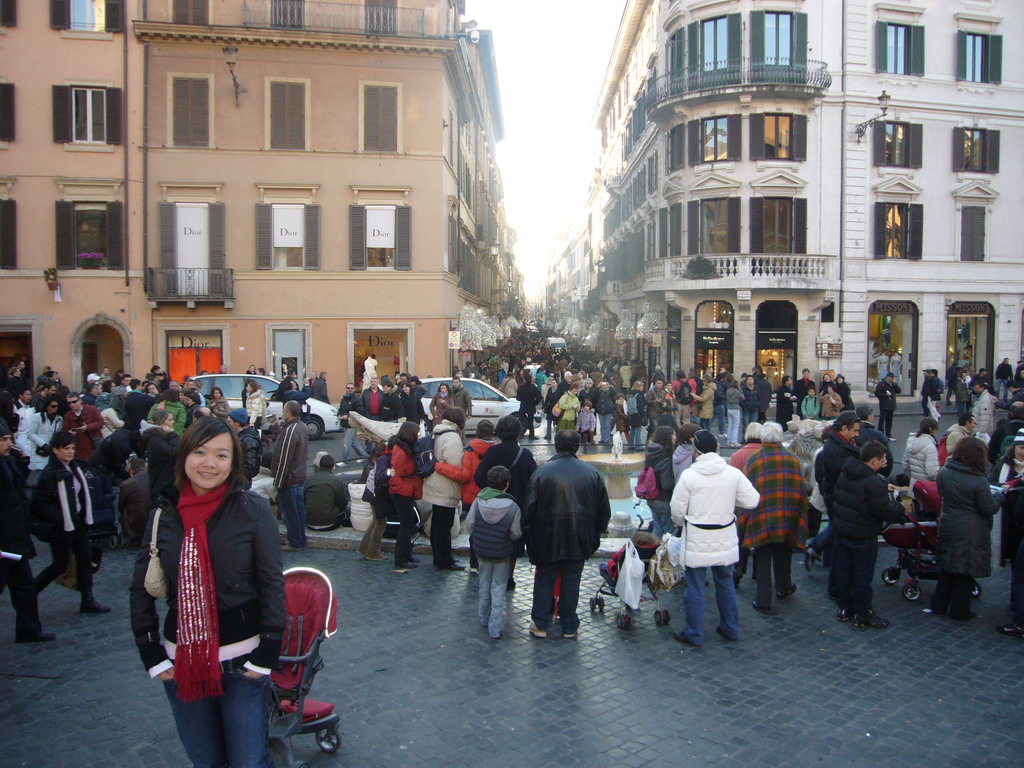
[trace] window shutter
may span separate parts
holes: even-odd
[[[15,141],[15,85],[12,83],[0,83],[0,141]]]
[[[911,124],[909,127],[909,159],[908,166],[911,168],[922,168],[923,135],[923,124]]]
[[[764,126],[765,118],[763,114],[752,114],[749,118],[749,139],[748,156],[750,160],[758,160],[763,159],[765,155],[764,136]]]
[[[7,27],[15,27],[17,23],[17,12],[16,0],[3,0],[0,3],[0,25]]]
[[[304,205],[304,270],[318,270],[322,267],[320,263],[321,243],[321,205]]]
[[[273,268],[273,208],[271,204],[257,203],[255,213],[256,270],[269,270]]]
[[[791,127],[791,149],[792,159],[799,161],[806,161],[807,157],[807,117],[803,115],[793,115]]]
[[[875,212],[875,233],[874,256],[877,259],[885,258],[886,254],[886,217],[888,204],[884,202],[877,202],[874,204]]]
[[[957,127],[953,129],[952,154],[952,167],[953,171],[961,171],[965,170],[965,135],[964,137],[965,129]]]
[[[988,45],[989,83],[997,84],[1001,84],[1002,44],[1002,35],[989,35],[987,41]]]
[[[967,33],[963,31],[957,31],[957,51],[956,74],[957,80],[963,81],[967,79],[966,66],[966,41]]]
[[[732,253],[742,253],[740,238],[741,210],[741,198],[737,197],[730,197],[727,201],[727,252]]]
[[[669,213],[668,208],[662,208],[659,210],[658,237],[658,257],[663,259],[668,257],[668,223]]]
[[[675,31],[670,38],[669,43],[669,72],[676,73],[685,71],[684,47],[684,30],[680,28]]]
[[[877,21],[875,25],[876,63],[876,72],[887,72],[889,67],[887,40],[888,23],[883,21]]]
[[[106,88],[106,144],[120,145],[122,141],[123,130],[122,89],[116,88]]]
[[[727,53],[728,61],[731,68],[739,64],[742,56],[742,14],[737,13],[727,15],[727,44],[728,48]]]
[[[70,0],[50,0],[50,27],[53,29],[70,29]]]
[[[67,86],[52,86],[53,122],[53,141],[57,143],[68,143],[72,141],[71,109],[71,88]]]
[[[395,213],[396,234],[395,239],[396,246],[395,253],[395,269],[406,271],[411,270],[411,206],[396,206]]]
[[[121,32],[124,28],[124,0],[106,0],[105,5],[105,31],[110,32]]]
[[[677,257],[682,255],[682,203],[675,203],[670,206],[670,228],[669,232],[670,248],[670,257]]]
[[[764,198],[760,197],[752,197],[749,199],[750,221],[750,253],[755,254],[763,253],[764,249],[763,240]]]
[[[209,226],[210,233],[209,242],[209,259],[208,286],[209,296],[228,297],[226,265],[226,252],[225,204],[221,203],[208,204]]]
[[[108,269],[121,269],[125,267],[124,252],[124,238],[123,203],[119,201],[107,202],[107,243],[106,260]]]
[[[161,269],[172,270],[176,267],[176,207],[174,203],[161,201],[158,205],[159,225],[159,242],[160,246],[159,259],[159,265]],[[176,285],[176,281],[167,280],[168,283]]]
[[[191,146],[190,126],[191,122],[191,94],[193,81],[185,78],[174,78],[172,85],[172,139],[174,146]]]
[[[688,165],[693,166],[700,163],[700,121],[696,120],[692,120],[687,123]]]
[[[173,84],[173,141],[175,146],[209,146],[209,81],[203,78],[175,78]]]
[[[57,269],[74,269],[77,265],[75,249],[74,202],[58,201],[55,204],[55,226],[56,262]]]
[[[885,136],[885,131],[886,123],[880,122],[876,122],[873,126],[873,143],[874,165],[879,166],[885,165],[885,151],[886,147]]]
[[[191,23],[191,13],[193,0],[174,0],[173,15],[173,21],[177,24],[187,24]]]
[[[397,88],[391,87],[381,88],[381,143],[380,150],[387,152],[397,152]]]
[[[367,269],[366,238],[366,221],[365,206],[350,205],[350,270],[363,270]]]
[[[672,128],[670,138],[670,143],[671,161],[670,166],[672,170],[683,168],[686,164],[686,160],[684,152],[685,134],[687,127],[685,123],[680,123]]]
[[[907,206],[909,220],[908,225],[909,242],[907,248],[907,255],[910,260],[921,260],[923,251],[923,205],[917,204],[911,204]]]
[[[280,149],[285,148],[287,129],[286,120],[287,98],[286,83],[278,82],[271,82],[271,135],[270,144],[272,149]]]
[[[793,224],[792,241],[792,252],[799,254],[807,254],[807,199],[803,198],[794,198],[792,201],[792,220]]]
[[[984,158],[984,168],[986,172],[993,173],[998,173],[1000,169],[1000,132],[996,130],[987,130],[985,135]]]
[[[792,58],[793,65],[802,67],[806,66],[807,59],[808,39],[808,34],[807,15],[804,13],[793,13],[794,32]]]
[[[742,117],[738,114],[732,114],[727,116],[727,160],[742,160]]]
[[[765,54],[765,17],[763,11],[752,11],[750,14],[750,43],[751,49],[750,56],[753,64],[762,64]]]
[[[700,32],[700,22],[690,22],[687,28],[687,58],[690,77],[693,78],[698,74],[700,67],[701,55]]]
[[[365,86],[364,91],[364,151],[378,151],[380,146],[380,114],[381,88],[377,86]]]
[[[910,75],[923,76],[925,73],[925,26],[912,26],[910,29]]]
[[[0,269],[17,269],[17,229],[16,200],[0,200]]]
[[[699,225],[700,205],[700,201],[687,201],[687,251],[688,255],[695,255],[699,253]]]
[[[981,206],[964,206],[961,212],[961,261],[984,261],[984,230],[985,208]]]
[[[286,83],[287,109],[286,117],[288,130],[287,143],[287,148],[295,150],[305,150],[305,83]]]

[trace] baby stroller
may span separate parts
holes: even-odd
[[[269,729],[270,744],[290,768],[308,768],[308,764],[294,759],[289,738],[295,735],[313,733],[319,748],[328,753],[337,752],[342,742],[338,731],[339,715],[333,712],[335,705],[307,698],[315,677],[324,665],[320,652],[320,644],[337,630],[337,603],[330,580],[317,569],[297,567],[284,571],[286,623],[282,641],[282,654],[277,667],[271,676],[273,687]]]
[[[103,545],[112,549],[119,548],[123,542],[121,527],[117,519],[116,508],[116,494],[106,492],[103,481],[98,475],[97,471],[90,466],[85,472],[93,515],[93,522],[89,529],[89,537],[92,542]],[[105,483],[109,487],[109,480]]]
[[[633,536],[632,541],[644,566],[640,602],[653,599],[657,607],[654,615],[655,625],[660,626],[668,624],[671,618],[668,610],[661,607],[657,590],[652,587],[648,577],[648,566],[661,543],[650,534],[642,531]],[[624,545],[605,563],[598,565],[602,581],[594,595],[589,601],[589,606],[592,613],[599,611],[603,613],[605,606],[604,596],[620,598],[616,589],[619,578],[619,572],[628,548]],[[620,611],[616,618],[616,626],[621,629],[628,630],[632,628],[632,608],[620,599]],[[642,593],[644,588],[651,597],[645,598]]]

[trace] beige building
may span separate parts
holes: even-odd
[[[62,303],[52,306],[41,270],[54,264],[53,212],[35,171],[32,198],[21,197],[21,169],[11,168],[7,196],[18,200],[18,275],[27,277],[23,307],[17,290],[4,315],[28,316],[57,305],[62,318],[52,332],[45,320],[31,328],[33,363],[69,367],[75,375],[91,369],[91,361],[67,342],[67,332],[101,309],[122,335],[123,361],[99,363],[141,371],[155,361],[177,378],[225,366],[236,372],[253,365],[280,375],[285,366],[309,373],[326,369],[336,395],[346,379],[357,379],[366,355],[377,354],[379,374],[402,370],[441,375],[453,365],[446,338],[464,302],[504,313],[513,308],[517,284],[493,148],[503,133],[491,34],[461,23],[462,0],[415,0],[348,4],[294,0],[151,1],[129,4],[131,39],[111,51],[110,72],[121,73],[121,48],[126,48],[131,78],[128,120],[130,196],[113,168],[119,154],[75,155],[75,176],[128,204],[132,247],[124,249],[119,273],[103,269],[86,283],[78,263],[60,271]],[[38,46],[41,22],[35,9],[7,30],[6,39]],[[51,198],[58,194],[68,156],[39,138],[40,149],[54,157]],[[64,55],[55,57],[54,83],[79,67]],[[7,149],[13,158],[22,155],[20,136]],[[8,79],[29,82],[28,66]],[[110,164],[84,167],[97,156]]]

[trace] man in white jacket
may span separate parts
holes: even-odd
[[[685,554],[684,561],[687,583],[684,599],[685,607],[685,629],[674,634],[677,641],[698,647],[704,644],[705,583],[706,569],[710,565],[715,584],[715,596],[720,619],[716,632],[728,641],[738,640],[739,622],[732,566],[739,560],[739,543],[736,525],[735,508],[754,509],[760,501],[759,493],[741,471],[730,466],[718,453],[718,441],[710,431],[702,430],[693,437],[694,463],[679,476],[670,503],[672,520],[685,528]]]

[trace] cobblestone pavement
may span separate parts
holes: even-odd
[[[320,754],[311,737],[296,737],[297,756],[315,766],[661,765],[798,766],[977,766],[1018,764],[1024,749],[1024,681],[1021,642],[995,634],[994,625],[1007,619],[1008,572],[997,570],[976,606],[982,617],[966,626],[921,613],[922,602],[910,603],[876,579],[876,608],[894,622],[887,631],[861,630],[834,621],[822,569],[808,574],[795,562],[798,593],[764,617],[750,607],[754,585],[746,579],[740,589],[741,642],[725,643],[712,632],[702,649],[688,649],[671,638],[683,619],[679,589],[666,595],[672,625],[656,628],[650,604],[643,604],[631,632],[615,628],[615,600],[609,599],[605,614],[587,612],[586,599],[598,583],[596,559],[585,568],[580,635],[575,639],[529,637],[531,571],[525,562],[516,570],[520,588],[507,596],[507,626],[504,638],[492,642],[475,621],[476,576],[428,567],[401,574],[348,552],[319,550],[286,555],[286,565],[312,565],[327,572],[340,594],[339,632],[324,645],[325,667],[316,680],[313,696],[339,705],[344,743],[336,755]],[[53,585],[41,597],[44,626],[60,635],[54,644],[14,645],[11,610],[3,600],[0,672],[3,765],[84,768],[91,766],[183,766],[185,762],[160,685],[145,677],[128,629],[126,585],[133,555],[123,550],[108,552],[97,580],[97,595],[115,608],[106,616],[79,616],[76,595]],[[709,600],[708,631],[716,625],[714,602]],[[894,554],[883,549],[879,570]]]
[[[662,601],[673,617],[668,627],[655,627],[650,603],[644,603],[630,632],[615,628],[616,600],[608,598],[605,613],[589,614],[586,601],[599,584],[596,559],[587,564],[581,596],[582,625],[577,640],[528,636],[532,575],[524,561],[515,572],[520,588],[506,596],[507,624],[504,638],[492,642],[476,621],[476,577],[464,572],[436,572],[425,557],[420,569],[399,575],[386,562],[368,563],[350,551],[312,550],[285,556],[286,566],[309,565],[325,570],[340,595],[339,632],[323,646],[326,665],[316,680],[313,697],[337,703],[344,742],[337,755],[321,754],[310,736],[295,738],[296,756],[314,766],[703,766],[998,766],[1018,764],[1024,751],[1024,644],[992,630],[1008,618],[1008,570],[995,569],[975,607],[982,617],[965,625],[921,613],[934,582],[923,582],[923,599],[911,603],[875,578],[875,607],[893,622],[887,631],[861,630],[834,621],[823,569],[805,572],[798,556],[793,569],[798,592],[766,616],[752,610],[753,584],[746,578],[739,589],[741,639],[727,644],[712,632],[718,617],[709,599],[705,647],[693,650],[674,641],[671,632],[682,625],[682,594],[676,589]],[[0,752],[2,765],[57,768],[185,766],[163,691],[143,671],[128,628],[127,589],[133,552],[108,551],[96,583],[97,597],[115,607],[110,615],[85,617],[77,613],[77,595],[53,585],[40,596],[43,626],[60,635],[54,644],[14,645],[13,616],[6,595],[0,601]],[[877,573],[894,561],[893,550],[881,550]]]

